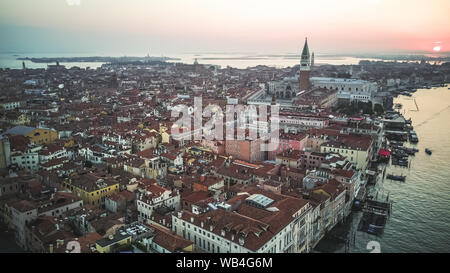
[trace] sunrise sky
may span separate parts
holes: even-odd
[[[290,53],[298,52],[306,35],[315,52],[330,53],[352,53],[425,51],[430,53],[439,46],[441,52],[450,51],[450,0],[281,0],[79,0],[81,5],[68,5],[78,0],[0,0],[0,18],[1,52],[69,52],[137,54],[149,52],[153,55],[161,54],[201,52],[233,52]]]

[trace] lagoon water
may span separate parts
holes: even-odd
[[[378,189],[380,196],[389,194],[390,198],[393,202],[392,213],[385,227],[384,233],[379,237],[356,231],[362,212],[354,214],[351,220],[332,231],[333,236],[329,236],[320,242],[316,250],[322,252],[345,252],[345,243],[338,238],[355,238],[355,244],[350,244],[349,252],[370,252],[367,248],[367,244],[371,241],[376,241],[380,243],[381,252],[420,253],[450,252],[450,95],[449,86],[429,89],[420,89],[411,97],[401,96],[394,99],[394,103],[400,103],[404,106],[400,111],[406,118],[410,118],[420,141],[416,145],[404,144],[419,149],[415,156],[410,157],[410,168],[388,166],[386,173],[401,174],[406,175],[406,183],[388,180],[380,180],[371,193]],[[433,152],[431,156],[425,153],[425,148],[429,148]],[[418,111],[414,101],[417,101]]]
[[[245,53],[208,53],[204,54],[186,53],[184,54],[169,54],[165,57],[177,58],[177,60],[171,60],[167,62],[180,62],[188,64],[194,63],[195,59],[201,64],[207,64],[218,65],[224,68],[228,66],[242,69],[259,65],[265,65],[279,68],[288,67],[292,67],[299,64],[300,57],[295,54],[267,54]],[[17,60],[18,57],[28,57],[32,58],[47,57],[77,57],[100,56],[105,56],[120,57],[124,54],[111,53],[109,54],[81,53],[0,53],[0,68],[22,69],[22,60]],[[354,65],[358,64],[360,60],[377,60],[375,59],[364,59],[352,57],[340,57],[325,55],[317,55],[315,63],[319,65],[322,64],[345,65]],[[65,65],[68,68],[75,66],[83,68],[89,67],[93,69],[101,66],[103,62],[76,62],[68,63],[60,62],[61,65]],[[30,61],[25,61],[26,68],[47,68],[47,63],[34,63]],[[128,54],[128,56],[145,56],[148,54]]]
[[[51,58],[56,57],[77,57],[100,56],[95,54],[64,54],[42,53],[34,53],[30,54],[24,53],[0,53],[0,68],[22,69],[22,62],[25,62],[26,67],[32,69],[43,68],[47,68],[47,65],[56,63],[36,63],[29,61],[16,60],[23,57],[23,58],[27,57],[34,58],[40,58],[47,57]],[[90,68],[94,69],[101,66],[104,63],[98,62],[74,62],[68,63],[60,62],[60,65],[65,65],[67,69],[75,66],[82,68],[90,67]]]
[[[181,62],[190,64],[194,63],[195,59],[201,64],[207,64],[220,65],[223,69],[227,66],[243,69],[260,65],[264,65],[279,68],[292,67],[299,64],[300,60],[300,56],[295,54],[250,54],[240,53],[230,54],[224,53],[218,54],[209,53],[211,54],[181,54],[173,57],[179,58],[180,60],[174,62]],[[315,55],[315,64],[319,65],[323,64],[342,65],[358,65],[360,60],[368,60],[373,61],[377,59],[364,59],[347,56],[347,57],[323,55]]]

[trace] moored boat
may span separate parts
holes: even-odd
[[[387,179],[398,181],[400,181],[404,182],[406,178],[406,176],[396,175],[388,174],[387,177]]]

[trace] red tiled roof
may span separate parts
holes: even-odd
[[[137,156],[144,158],[147,158],[148,159],[156,157],[157,155],[154,154],[154,150],[153,148],[150,148],[143,150],[137,153]]]
[[[29,210],[35,209],[39,206],[33,202],[31,202],[26,200],[23,200],[16,202],[12,204],[12,208],[13,207],[19,211],[22,212],[31,211]]]
[[[209,198],[209,196],[208,192],[204,191],[196,191],[188,195],[183,197],[183,201],[186,201],[190,203],[194,204],[198,202]]]

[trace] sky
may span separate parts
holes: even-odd
[[[307,36],[311,50],[320,53],[374,53],[431,52],[439,45],[441,53],[450,51],[450,0],[244,0],[0,0],[0,52],[63,53],[84,53],[133,55],[149,53],[153,55],[191,53],[247,52],[260,53],[299,53]]]

